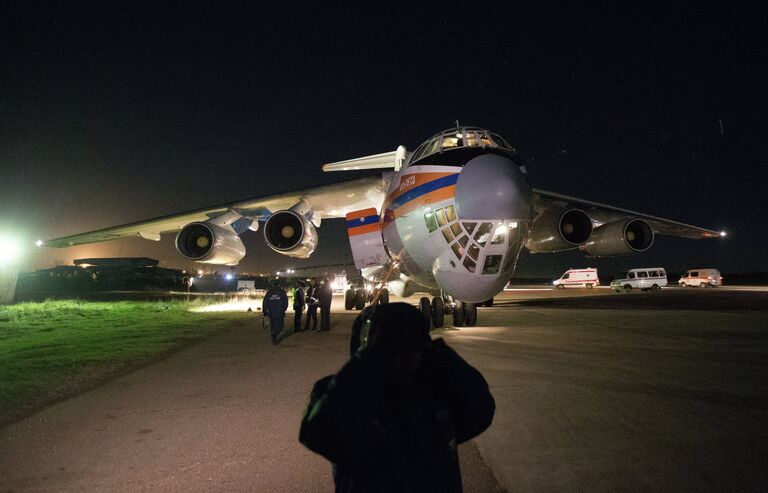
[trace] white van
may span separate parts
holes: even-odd
[[[639,289],[644,291],[649,290],[657,290],[667,285],[667,278],[665,269],[658,267],[656,268],[640,268],[632,269],[616,278],[611,283],[611,288],[618,292],[622,290],[629,292],[633,289]]]
[[[553,282],[553,286],[562,289],[569,287],[582,287],[591,288],[594,286],[599,286],[599,282],[597,270],[596,268],[587,268],[583,269],[569,269],[558,279]]]
[[[716,287],[722,285],[722,277],[718,269],[689,269],[678,281],[679,286],[684,288],[688,286],[697,287]]]

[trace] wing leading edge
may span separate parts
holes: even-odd
[[[720,232],[686,224],[646,214],[591,201],[538,189],[533,189],[534,197],[534,207],[539,210],[555,207],[575,207],[583,209],[590,216],[597,226],[629,217],[644,219],[657,234],[693,239],[713,238],[725,236],[725,232]]]
[[[322,186],[275,194],[252,199],[248,199],[159,217],[96,230],[84,233],[43,241],[41,246],[61,248],[131,237],[138,237],[158,241],[162,233],[177,232],[186,225],[192,222],[209,220],[232,211],[244,217],[255,220],[264,219],[276,211],[290,208],[302,199],[307,200],[318,218],[343,218],[348,212],[371,207],[378,208],[382,204],[391,176],[390,172],[376,177],[368,177]]]

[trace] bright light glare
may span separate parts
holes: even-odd
[[[6,237],[0,237],[0,265],[9,265],[14,263],[20,259],[22,250],[18,241],[14,239]]]
[[[495,230],[494,235],[497,236],[501,235],[504,233],[505,229],[504,225],[499,225]]]
[[[720,234],[721,237],[726,237],[727,233],[725,231],[721,231]]]
[[[332,289],[335,291],[346,291],[349,286],[346,277],[340,276],[336,276],[332,283]]]
[[[36,246],[41,247],[43,245],[43,241],[41,240],[37,240],[35,243]]]
[[[233,275],[231,274],[226,274],[225,278],[227,279],[225,280],[231,280],[233,279]]]
[[[261,307],[262,301],[261,299],[249,298],[247,299],[233,300],[221,303],[219,303],[198,307],[190,308],[189,311],[201,313],[220,312],[246,312],[249,308],[254,312],[258,311],[258,308]]]

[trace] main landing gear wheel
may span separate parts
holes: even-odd
[[[431,307],[432,323],[435,328],[441,328],[444,323],[444,304],[442,298],[438,297],[434,297],[432,301]]]
[[[474,303],[466,303],[464,308],[465,312],[465,322],[466,326],[470,327],[474,327],[477,322],[477,305]]]
[[[345,310],[351,310],[355,308],[355,290],[351,288],[345,292]]]
[[[460,327],[464,325],[466,312],[465,311],[465,304],[462,302],[457,300],[454,307],[453,312],[453,323],[454,327]]]
[[[382,289],[379,294],[379,303],[382,304],[388,304],[389,302],[389,291],[386,289]]]
[[[364,289],[358,289],[355,293],[355,307],[357,310],[361,310],[365,307],[366,299],[366,293]]]
[[[419,308],[421,312],[428,321],[430,321],[430,326],[432,320],[431,311],[431,307],[429,298],[425,297],[421,297],[419,301]]]

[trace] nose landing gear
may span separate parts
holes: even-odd
[[[430,321],[433,328],[440,328],[444,325],[445,319],[445,315],[452,315],[453,327],[459,327],[464,326],[471,327],[476,325],[477,321],[477,304],[459,301],[448,297],[445,299],[441,296],[436,296],[430,302],[429,298],[425,297],[420,298],[419,306],[421,311]]]

